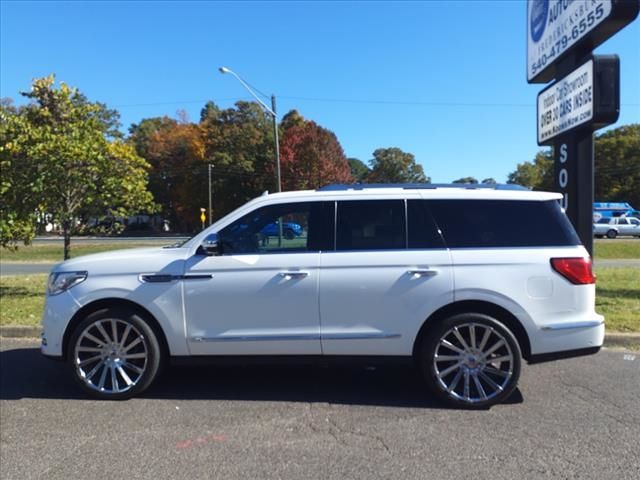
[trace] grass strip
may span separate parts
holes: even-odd
[[[27,246],[21,246],[15,251],[4,249],[0,250],[0,260],[3,262],[26,262],[30,263],[47,262],[59,262],[63,260],[63,246],[60,242],[53,245],[49,244],[42,244],[38,243]],[[156,246],[162,246],[171,244],[176,242],[170,239],[165,239],[158,241],[135,242],[118,241],[106,243],[88,243],[84,242],[71,245],[71,258],[75,258],[83,255],[123,249]]]

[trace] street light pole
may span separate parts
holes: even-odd
[[[281,192],[280,156],[279,145],[277,119],[275,101],[275,95],[271,95],[272,108],[269,108],[257,95],[253,90],[240,76],[230,69],[224,66],[219,68],[220,73],[233,75],[255,99],[266,112],[272,116],[274,131],[275,153],[276,169],[277,191]]]
[[[275,142],[276,168],[276,173],[278,192],[281,192],[281,177],[280,160],[279,141],[279,137],[277,121],[276,114],[276,102],[275,95],[272,94],[271,97],[273,125]]]

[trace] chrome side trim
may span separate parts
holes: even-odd
[[[376,332],[374,333],[346,333],[324,334],[322,336],[322,340],[353,340],[376,339],[383,339],[400,338],[401,334],[396,333]]]
[[[592,321],[586,321],[569,323],[557,324],[546,325],[540,328],[545,331],[556,330],[574,329],[583,328],[590,328],[597,327],[605,323],[603,320],[596,320]]]
[[[277,341],[300,340],[320,340],[320,334],[292,334],[290,335],[228,335],[212,337],[191,337],[189,340],[193,342],[227,342],[250,341]]]
[[[139,280],[144,283],[166,283],[174,281],[183,280],[196,280],[209,279],[214,278],[212,274],[170,275],[172,274],[139,274]]]
[[[401,338],[400,334],[394,333],[376,332],[374,333],[354,333],[316,334],[265,335],[225,335],[213,337],[190,337],[189,341],[198,343],[219,342],[259,341],[280,341],[303,340],[354,340],[377,339],[382,339]]]

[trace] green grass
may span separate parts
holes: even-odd
[[[597,268],[596,272],[598,276],[596,306],[598,313],[605,315],[607,331],[640,332],[640,268],[628,268]],[[44,294],[47,276],[42,275],[21,275],[0,277],[0,325],[20,325],[35,326],[39,325],[44,303]]]
[[[26,275],[4,276],[0,276],[0,325],[4,326],[11,325],[38,326],[40,322],[43,311],[47,278],[47,274],[38,274],[34,275]]]
[[[63,260],[63,247],[61,243],[57,243],[54,245],[37,243],[27,246],[21,246],[15,251],[4,248],[0,250],[0,260],[3,262],[27,262],[31,263],[44,262],[58,262]],[[111,243],[85,243],[71,244],[71,258],[89,254],[122,249],[155,246],[161,246],[168,245],[176,242],[171,239],[164,239],[159,241],[115,241]]]
[[[597,239],[594,243],[595,259],[640,259],[640,239],[613,239],[609,240],[601,239],[603,240]]]
[[[605,316],[607,330],[623,332],[640,332],[640,268],[628,267],[630,268],[596,268],[597,279],[596,294],[596,311]]]

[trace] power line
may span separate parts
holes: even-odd
[[[306,102],[335,103],[382,105],[427,106],[432,107],[488,107],[511,108],[534,108],[536,103],[513,103],[471,102],[441,101],[401,100],[367,99],[332,98],[316,97],[284,96],[280,95],[279,99],[293,100]],[[253,97],[233,97],[229,98],[208,99],[177,101],[155,102],[150,102],[130,104],[122,104],[114,105],[115,108],[121,108],[151,106],[173,105],[196,104],[198,103],[205,104],[210,101],[216,102],[240,100],[247,101],[251,101]],[[620,106],[633,107],[640,106],[640,103],[624,103]],[[257,92],[266,98],[271,98],[259,91]]]

